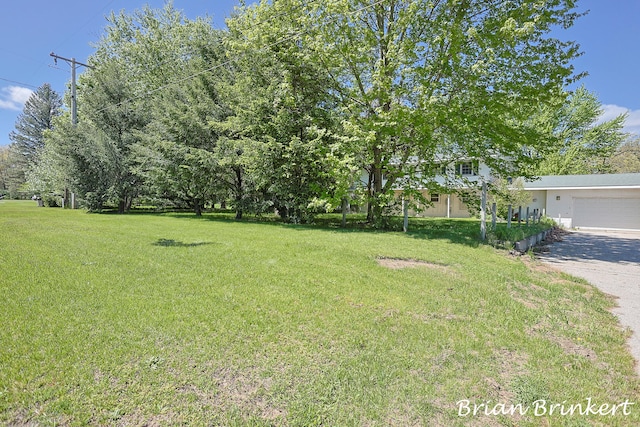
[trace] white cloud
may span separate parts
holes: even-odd
[[[640,135],[640,110],[631,110],[627,108],[612,104],[606,104],[602,106],[604,110],[598,121],[599,123],[613,119],[621,114],[627,113],[627,117],[624,126],[623,131]]]
[[[0,89],[0,109],[4,109],[20,111],[22,110],[25,103],[34,92],[30,89],[26,88],[17,86],[11,86]]]

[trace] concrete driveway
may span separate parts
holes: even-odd
[[[540,256],[540,260],[565,272],[574,276],[583,278],[604,292],[617,297],[617,307],[611,311],[618,316],[622,325],[630,328],[633,332],[629,342],[631,352],[637,361],[636,370],[640,375],[640,231],[628,231],[586,230],[572,231],[564,237],[563,241],[554,243],[549,246],[550,252]]]

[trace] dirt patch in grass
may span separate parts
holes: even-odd
[[[441,264],[433,263],[425,261],[412,259],[395,258],[385,257],[379,257],[375,260],[377,260],[378,264],[384,267],[392,269],[417,268],[427,268],[436,269],[444,271],[448,270],[448,266]]]
[[[582,342],[576,342],[568,337],[559,334],[553,331],[552,327],[546,323],[538,323],[527,330],[527,335],[535,336],[546,339],[559,346],[565,354],[573,356],[579,356],[594,363],[598,362],[597,353]]]
[[[215,392],[211,393],[201,390],[195,385],[185,385],[180,390],[183,394],[195,396],[200,403],[226,413],[234,408],[240,411],[240,415],[245,418],[256,417],[263,420],[272,421],[286,419],[286,409],[276,406],[270,401],[269,392],[272,388],[273,382],[271,378],[262,378],[258,373],[251,370],[237,370],[227,367],[214,370],[211,379],[215,385]]]
[[[563,350],[566,354],[581,356],[593,362],[597,360],[597,356],[595,352],[591,349],[581,344],[574,342],[568,338],[564,337],[552,337],[551,340],[559,345]]]
[[[548,293],[548,290],[532,283],[526,283],[514,282],[510,284],[510,294],[513,299],[521,303],[526,307],[530,309],[537,309],[546,305],[548,301],[543,297],[541,297],[535,294]]]

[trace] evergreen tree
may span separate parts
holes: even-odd
[[[9,147],[9,169],[7,173],[8,186],[12,196],[25,184],[27,171],[34,166],[38,153],[44,146],[44,132],[53,128],[53,119],[61,113],[62,98],[53,90],[49,84],[45,83],[32,94],[25,104],[23,111],[16,121],[15,130],[10,133],[9,137],[12,142]]]

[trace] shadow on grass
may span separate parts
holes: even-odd
[[[158,241],[153,243],[154,246],[171,247],[194,247],[208,245],[213,244],[210,242],[202,242],[186,243],[178,241],[171,239],[158,239]]]
[[[311,224],[297,224],[284,222],[274,215],[246,216],[241,220],[235,220],[235,213],[231,211],[213,212],[207,212],[199,217],[190,211],[168,211],[162,212],[146,210],[146,211],[133,210],[127,214],[159,216],[202,221],[211,221],[228,224],[249,224],[285,228],[291,230],[315,230],[339,233],[402,233],[403,217],[386,217],[386,228],[377,228],[366,222],[365,214],[351,214],[347,216],[346,226],[342,228],[342,214],[320,214],[316,216]],[[409,238],[425,240],[445,240],[451,243],[465,245],[473,248],[489,243],[480,241],[480,220],[472,218],[447,218],[425,217],[411,217],[409,221],[409,231],[402,234]],[[182,247],[197,246],[211,243],[185,243],[162,239],[153,244],[159,246],[171,246]],[[540,232],[536,228],[523,225],[514,225],[512,230],[520,232],[524,237]],[[498,224],[498,227],[506,228],[506,224]]]
[[[376,228],[367,223],[364,215],[349,215],[345,228],[341,226],[341,214],[325,214],[317,216],[312,224],[295,224],[283,222],[274,216],[248,217],[237,221],[232,213],[207,213],[200,216],[188,213],[173,213],[161,214],[172,218],[206,221],[211,221],[230,224],[253,224],[265,226],[278,227],[294,230],[315,230],[339,233],[401,233],[403,220],[401,217],[388,217],[388,227],[384,229]],[[411,218],[409,222],[409,231],[403,234],[410,238],[426,240],[446,240],[455,244],[461,244],[472,247],[477,247],[481,245],[480,236],[480,224],[478,220],[468,219],[420,218]]]

